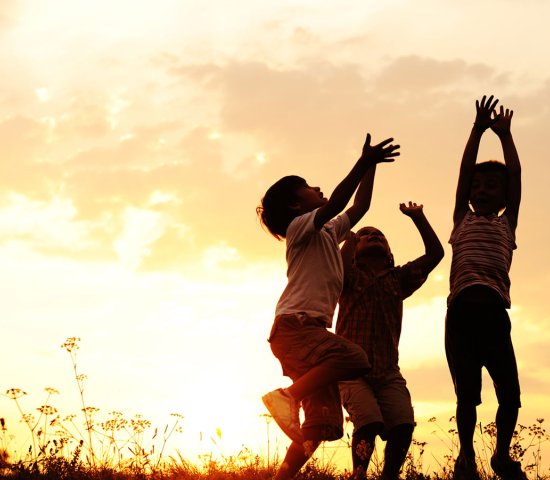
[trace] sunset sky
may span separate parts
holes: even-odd
[[[173,441],[183,454],[212,445],[197,446],[200,431],[208,438],[219,428],[228,453],[244,447],[265,451],[266,429],[261,394],[288,383],[266,342],[277,300],[285,283],[284,243],[275,241],[260,226],[254,210],[266,189],[281,176],[297,173],[329,194],[358,157],[367,131],[376,143],[392,135],[401,146],[400,158],[378,168],[372,207],[360,225],[375,225],[386,234],[398,264],[415,258],[424,252],[412,222],[398,211],[400,201],[420,202],[445,246],[446,256],[422,289],[406,301],[400,363],[410,386],[421,438],[431,443],[429,418],[435,416],[445,424],[454,411],[454,395],[444,355],[443,332],[451,253],[448,241],[459,162],[475,113],[475,99],[491,93],[514,112],[512,129],[523,167],[523,193],[512,272],[512,324],[523,395],[520,423],[529,424],[550,414],[550,336],[549,325],[550,233],[547,217],[549,181],[550,67],[548,60],[550,0],[391,0],[381,1],[245,0],[115,0],[3,0],[0,5],[0,322],[2,333],[0,392],[16,386],[29,393],[21,402],[30,411],[41,405],[46,386],[62,392],[50,401],[65,413],[78,412],[79,401],[67,353],[59,347],[68,336],[81,337],[78,368],[87,375],[85,398],[103,414],[116,410],[132,415],[138,412],[160,424],[176,411],[184,416],[182,435]],[[479,159],[503,159],[495,134],[484,135]],[[487,380],[479,420],[492,422],[496,400]],[[17,408],[8,399],[0,398],[0,416],[19,429]],[[283,448],[288,440],[273,427],[272,433]]]

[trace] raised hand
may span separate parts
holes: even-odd
[[[419,217],[423,215],[423,205],[421,204],[419,205],[413,202],[409,201],[408,204],[404,203],[400,203],[399,207],[402,213],[409,217],[413,219]]]
[[[389,138],[372,147],[370,144],[372,135],[368,134],[362,150],[362,158],[367,158],[374,164],[386,162],[393,162],[395,157],[401,154],[397,151],[400,147],[400,145],[392,145],[394,138]]]
[[[476,99],[476,116],[474,124],[475,127],[483,131],[490,127],[498,121],[499,115],[495,115],[495,108],[498,103],[498,99],[493,100],[494,96],[492,95],[488,98],[484,95],[480,101]]]
[[[513,116],[513,110],[505,109],[501,104],[499,114],[497,115],[496,111],[493,111],[493,116],[494,122],[490,128],[500,137],[509,133],[511,126],[511,120]]]

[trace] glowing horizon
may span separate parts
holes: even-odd
[[[421,238],[398,209],[400,201],[420,202],[445,247],[446,256],[422,289],[406,301],[400,361],[411,391],[421,436],[429,434],[428,418],[452,416],[455,401],[443,351],[443,327],[450,260],[448,241],[459,160],[475,113],[474,100],[492,92],[514,112],[512,129],[523,167],[523,192],[512,271],[512,325],[523,396],[519,423],[528,424],[549,414],[548,294],[550,228],[543,223],[548,169],[543,146],[550,114],[548,110],[550,67],[545,64],[549,2],[464,2],[393,0],[379,4],[354,0],[343,7],[338,2],[282,1],[272,4],[242,0],[233,3],[166,0],[151,3],[55,0],[46,7],[27,0],[8,0],[0,5],[0,57],[6,67],[0,80],[0,262],[3,340],[0,360],[4,366],[0,392],[19,387],[29,393],[26,405],[35,409],[45,387],[57,388],[56,404],[71,413],[79,408],[62,343],[69,336],[81,337],[80,367],[87,376],[87,402],[105,412],[141,413],[162,423],[171,412],[184,415],[182,446],[191,450],[199,432],[223,430],[223,448],[230,452],[248,444],[265,450],[262,393],[287,383],[266,342],[276,301],[285,283],[284,247],[261,229],[254,209],[268,186],[285,174],[298,173],[330,193],[358,156],[367,131],[377,141],[392,135],[401,146],[401,158],[378,169],[372,207],[360,225],[374,224],[386,234],[398,264],[422,254]],[[501,158],[500,144],[488,133],[482,142],[478,159]],[[480,419],[488,423],[494,414],[494,394],[486,380]],[[3,398],[0,413],[12,425],[19,423],[18,412]],[[279,447],[287,441],[273,426]]]

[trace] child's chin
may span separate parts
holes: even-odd
[[[479,209],[474,212],[476,216],[482,216],[486,217],[490,216],[494,214],[498,214],[499,213],[492,210],[486,209]]]

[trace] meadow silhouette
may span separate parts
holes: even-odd
[[[192,462],[186,456],[186,452],[172,449],[170,443],[185,427],[185,417],[178,413],[171,413],[171,422],[161,426],[155,426],[141,415],[127,416],[122,412],[111,412],[104,416],[99,408],[88,405],[85,394],[86,375],[80,370],[77,360],[80,338],[71,336],[60,346],[68,352],[82,409],[77,413],[64,414],[55,407],[55,399],[59,392],[51,387],[46,388],[43,404],[26,411],[20,400],[28,394],[17,388],[9,388],[2,396],[14,405],[29,435],[28,445],[21,450],[14,449],[15,440],[5,419],[0,417],[0,478],[66,480],[95,479],[192,480],[266,480],[271,479],[280,463],[279,454],[263,456],[245,447],[233,455],[217,458],[207,451],[202,454],[199,462]],[[413,438],[401,475],[406,480],[450,480],[459,445],[454,416],[442,425],[434,416],[428,421],[433,427],[433,439],[426,441]],[[530,480],[550,480],[550,470],[542,468],[542,447],[550,438],[544,427],[544,419],[538,418],[529,426],[519,425],[514,434],[511,450],[513,458],[520,461]],[[346,432],[343,439],[322,445],[315,456],[295,477],[299,480],[342,480],[351,478],[351,472],[340,469],[334,459],[336,450],[351,449],[350,420],[346,418]],[[475,444],[482,480],[494,479],[489,463],[496,441],[495,423],[476,426]],[[439,462],[436,471],[425,465],[430,454],[430,441],[443,442],[449,451]],[[383,456],[376,446],[369,468],[369,478],[378,479],[383,469]],[[264,413],[263,418],[268,428],[273,423],[270,415]]]

